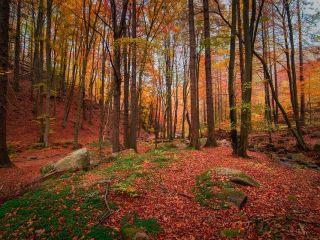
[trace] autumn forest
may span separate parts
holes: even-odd
[[[0,239],[122,239],[127,240],[170,239],[320,239],[320,83],[320,3],[315,0],[51,0],[0,0]]]

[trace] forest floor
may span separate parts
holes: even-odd
[[[183,143],[177,142],[173,144],[162,144],[157,150],[145,143],[139,155],[129,151],[119,155],[115,161],[100,165],[95,169],[85,172],[66,173],[59,177],[55,177],[44,182],[37,188],[18,198],[5,202],[0,208],[0,236],[4,239],[29,239],[33,238],[68,239],[80,239],[82,235],[86,239],[118,239],[129,231],[144,231],[154,239],[224,239],[228,238],[245,239],[320,239],[320,173],[314,170],[296,167],[290,167],[270,159],[265,154],[250,152],[251,159],[233,158],[229,147],[205,148],[200,151],[185,148]],[[252,186],[245,186],[229,182],[226,176],[219,176],[217,169],[239,170],[260,184]],[[241,192],[247,196],[247,201],[240,209],[217,195],[221,189]],[[107,201],[112,212],[107,211],[103,197],[107,188]],[[106,218],[101,217],[105,212],[109,213]]]

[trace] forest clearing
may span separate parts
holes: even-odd
[[[319,30],[320,14],[318,0],[149,0],[0,0],[0,239],[113,239],[118,240],[179,239],[320,239],[320,34]]]

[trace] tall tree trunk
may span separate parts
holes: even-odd
[[[293,109],[297,132],[301,137],[302,141],[304,142],[302,135],[300,124],[299,113],[299,108],[297,90],[297,86],[296,79],[297,79],[296,75],[295,54],[295,50],[293,33],[293,29],[291,19],[291,14],[290,10],[289,1],[285,0],[284,1],[284,5],[286,12],[288,24],[289,32],[290,48],[291,48],[290,52],[291,52],[290,56],[292,75],[292,80],[293,100]],[[303,149],[307,148],[305,144],[304,145]]]
[[[14,80],[13,87],[15,91],[19,91],[20,85],[19,86],[20,74],[20,60],[21,44],[21,40],[20,42],[21,36],[20,38],[21,32],[21,0],[18,0],[17,11],[17,20],[16,24],[15,41],[15,49],[14,68]]]
[[[174,119],[173,136],[175,139],[176,135],[177,126],[178,118],[178,94],[179,84],[178,71],[178,67],[176,62],[175,67],[176,65],[176,74],[175,91],[175,102]]]
[[[185,122],[186,118],[187,104],[187,91],[188,85],[187,68],[186,51],[184,48],[184,55],[185,59],[183,67],[184,71],[184,75],[183,90],[183,104],[182,121],[182,139],[186,138],[185,137]]]
[[[207,135],[207,141],[205,146],[210,147],[214,146],[213,147],[217,146],[215,135],[214,109],[213,105],[212,86],[211,58],[210,29],[209,9],[209,5],[208,0],[203,0],[204,21],[205,55],[205,63],[206,85],[206,91],[207,115],[206,113],[207,119],[208,132]]]
[[[299,65],[300,73],[299,71],[300,90],[300,119],[301,125],[305,125],[305,93],[304,88],[305,90],[304,81],[304,68],[303,64],[304,64],[303,52],[302,33],[302,28],[301,17],[302,13],[301,6],[301,1],[299,0],[297,0],[297,8],[298,20],[299,48]]]
[[[118,24],[117,13],[117,7],[115,1],[111,0],[112,19],[113,23],[114,38],[113,55],[114,53],[113,60],[113,77],[112,75],[113,82],[112,86],[113,90],[113,116],[112,139],[112,148],[113,152],[120,152],[120,128],[119,130],[120,122],[120,108],[121,86],[121,70],[120,72],[121,65],[120,46],[119,41],[123,35],[123,31],[125,26],[126,16],[128,4],[128,0],[122,1],[122,11],[120,21]],[[133,148],[137,148],[134,145]]]
[[[167,124],[167,138],[172,141],[172,88],[171,90],[172,84],[172,77],[171,58],[171,42],[170,35],[169,33],[167,37],[165,40],[165,46],[166,50],[165,57],[165,66],[166,92],[166,102],[167,108],[166,106]]]
[[[102,42],[102,64],[101,79],[100,98],[100,119],[99,138],[99,147],[101,151],[103,144],[103,134],[105,118],[105,78],[106,58],[106,52],[105,39],[105,33],[106,29],[104,27]]]
[[[265,119],[267,127],[268,135],[269,139],[269,143],[272,143],[271,130],[272,130],[271,106],[270,101],[269,86],[265,70],[264,71],[264,79],[265,101]],[[261,23],[262,27],[262,40],[263,54],[263,58],[268,66],[267,46],[267,38],[268,30],[267,21],[266,23],[265,21]]]
[[[273,56],[273,62],[274,80],[275,94],[278,99],[278,83],[277,64],[276,49],[276,45],[275,26],[275,17],[274,6],[272,6],[272,38]],[[277,128],[279,116],[279,109],[277,104],[274,110],[274,121],[276,128]]]
[[[45,116],[45,126],[44,141],[45,147],[48,147],[49,143],[49,139],[50,121],[50,106],[51,86],[52,71],[51,60],[51,18],[52,4],[52,0],[47,0],[47,22],[46,43],[46,60],[47,74],[46,79],[47,77],[46,88],[46,102],[45,107],[46,111]]]
[[[190,58],[189,69],[190,67],[190,72],[191,104],[191,137],[190,146],[191,146],[197,149],[200,149],[199,138],[199,117],[197,96],[198,96],[197,92],[198,88],[197,86],[196,65],[196,43],[195,36],[194,13],[194,7],[193,0],[188,0],[188,8],[189,12],[188,17],[189,26]]]
[[[131,148],[135,149],[136,151],[137,147],[137,129],[138,117],[139,117],[137,113],[138,109],[137,89],[136,85],[137,69],[137,47],[136,42],[137,34],[136,36],[137,24],[136,4],[136,0],[132,0],[132,37],[134,41],[133,40],[132,49],[132,69],[131,90],[131,111],[130,132],[130,139],[131,137],[130,144]]]
[[[237,121],[236,104],[235,87],[234,78],[235,56],[236,35],[237,17],[237,0],[232,0],[232,25],[231,30],[230,51],[230,57],[228,73],[228,92],[229,96],[230,118],[231,140],[232,144],[233,154],[237,153],[238,144],[237,129]]]
[[[3,167],[10,166],[11,164],[8,153],[6,137],[6,131],[7,109],[7,94],[8,82],[9,60],[9,22],[10,4],[10,0],[1,0],[0,3],[0,57],[0,116],[0,166]]]
[[[251,123],[251,105],[252,83],[252,50],[253,46],[252,41],[253,43],[250,21],[249,17],[250,9],[250,5],[249,0],[243,0],[243,30],[244,34],[245,54],[244,82],[241,85],[242,92],[241,117],[241,126],[239,147],[238,151],[238,155],[242,157],[247,157],[248,139]]]
[[[128,59],[130,59],[130,57],[128,53],[128,45],[124,43],[123,50],[123,60],[124,80],[124,86],[123,84],[124,90],[124,145],[126,149],[130,148],[130,142],[129,123],[129,90],[130,74],[129,76],[130,67]],[[126,35],[127,30],[124,30],[124,37],[126,37],[127,33]]]

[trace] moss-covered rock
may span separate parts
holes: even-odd
[[[215,168],[214,171],[219,175],[227,177],[231,182],[235,183],[240,185],[257,187],[260,186],[260,183],[258,182],[250,176],[246,174],[241,171],[236,169],[219,167],[220,168]]]

